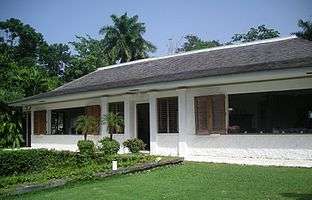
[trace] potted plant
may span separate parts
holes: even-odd
[[[75,122],[75,130],[78,132],[82,132],[80,133],[84,134],[84,140],[87,140],[87,134],[92,133],[94,133],[98,131],[99,122],[98,119],[92,116],[80,115]]]
[[[102,123],[106,124],[107,126],[107,131],[108,131],[110,135],[110,139],[112,140],[113,138],[113,134],[115,134],[121,131],[122,131],[124,123],[123,118],[117,113],[109,112],[109,113],[105,115]]]

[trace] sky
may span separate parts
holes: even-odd
[[[67,43],[75,40],[75,35],[83,36],[87,34],[93,37],[97,38],[101,37],[98,32],[101,27],[111,24],[110,14],[120,15],[126,12],[130,15],[138,15],[140,21],[145,23],[146,27],[146,32],[143,37],[150,41],[157,47],[157,51],[151,55],[154,56],[167,55],[170,48],[181,45],[183,36],[187,34],[194,34],[199,36],[205,40],[218,40],[221,42],[228,42],[235,33],[245,33],[252,27],[264,24],[279,31],[282,36],[288,36],[293,32],[298,30],[297,23],[298,19],[312,20],[312,0],[219,0],[187,0],[152,0],[58,0],[0,0],[0,21],[12,18],[18,18],[24,23],[29,24],[39,32],[43,34],[46,41],[50,43]]]

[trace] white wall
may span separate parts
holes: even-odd
[[[182,89],[159,92],[153,92],[119,96],[107,97],[95,99],[91,101],[84,100],[84,102],[50,104],[38,107],[33,107],[33,110],[45,108],[50,109],[56,107],[66,107],[74,105],[85,105],[97,103],[105,106],[108,102],[121,101],[125,101],[125,123],[126,125],[125,134],[119,135],[113,137],[121,143],[127,139],[136,137],[136,116],[135,107],[136,103],[145,102],[150,102],[150,124],[151,154],[160,155],[184,156],[187,160],[218,162],[250,164],[263,164],[278,165],[301,166],[312,166],[312,134],[301,135],[299,134],[274,135],[205,135],[195,135],[194,96],[218,94],[232,94],[282,90],[311,88],[312,84],[312,79],[307,77],[305,78],[236,84],[231,84],[220,86],[200,87],[196,88]],[[157,120],[156,98],[178,96],[179,98],[179,134],[157,134]],[[72,149],[76,148],[76,142],[83,136],[72,136],[32,135],[32,147],[43,147],[44,145],[61,149],[66,148]],[[103,126],[102,134],[96,139],[104,136],[108,136]],[[122,148],[120,153],[127,152],[127,149]],[[228,102],[226,102],[226,109]]]
[[[249,164],[260,164],[296,166],[308,166],[312,167],[312,134],[300,134],[272,135],[267,134],[257,135],[195,135],[195,126],[194,97],[197,96],[217,94],[230,94],[247,93],[269,91],[275,91],[306,88],[308,85],[312,86],[312,78],[308,79],[299,79],[283,80],[254,83],[235,84],[223,86],[206,87],[187,89],[168,92],[160,92],[152,94],[154,98],[158,98],[166,96],[179,96],[179,106],[179,134],[166,134],[164,135],[151,132],[157,136],[157,151],[153,154],[170,155],[177,155],[185,157],[187,160],[200,161]],[[187,98],[184,103],[182,98]],[[226,109],[228,106],[228,102],[226,102]],[[228,122],[228,112],[226,118]],[[184,116],[187,120],[182,120]]]

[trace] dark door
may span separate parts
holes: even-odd
[[[146,145],[145,149],[148,150],[150,149],[150,130],[149,111],[149,103],[140,103],[142,104],[137,104],[136,108],[137,110],[137,128],[138,138],[142,140]]]

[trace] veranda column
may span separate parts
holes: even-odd
[[[34,111],[35,110],[31,109],[31,138],[34,134]]]
[[[132,108],[130,99],[130,95],[125,95],[124,108],[124,119],[125,135],[125,139],[132,138],[134,133],[132,132],[135,132],[131,129],[133,129],[132,122],[134,117],[131,115],[134,114],[130,111],[132,111],[131,107]]]
[[[157,141],[157,103],[155,95],[155,93],[149,93],[149,100],[150,118],[150,153],[154,155],[157,154],[157,146],[158,148]]]
[[[179,124],[178,122],[179,126],[178,147],[178,155],[181,157],[185,157],[187,154],[186,132],[187,132],[187,98],[186,94],[187,90],[185,89],[179,89],[178,92],[178,100]]]
[[[46,113],[46,134],[51,134],[51,110],[47,110]]]
[[[108,98],[106,97],[102,97],[100,98],[101,114],[101,120],[103,120],[103,118],[108,112]],[[107,130],[107,125],[104,123],[102,123],[100,129],[100,133],[102,137],[104,137],[108,135]]]

